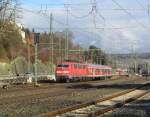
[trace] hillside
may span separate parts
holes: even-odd
[[[3,22],[3,27],[1,27],[0,40],[0,60],[3,61],[7,61],[7,62],[12,60],[18,56],[20,56],[21,55],[25,45],[23,44],[22,39],[17,27],[13,23],[9,22]]]

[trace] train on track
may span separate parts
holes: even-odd
[[[55,74],[56,76],[56,81],[59,82],[67,82],[76,81],[89,80],[106,79],[110,79],[113,75],[112,68],[113,67],[104,65],[90,64],[77,62],[73,62],[65,61],[66,62],[62,62],[57,65]],[[119,69],[116,72],[117,75],[124,75],[124,74],[123,70]]]

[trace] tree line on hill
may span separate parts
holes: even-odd
[[[65,30],[61,32],[58,32],[52,33],[51,37],[50,34],[45,32],[40,34],[40,39],[38,47],[38,58],[44,63],[48,62],[47,61],[51,62],[53,56],[53,63],[56,64],[61,61],[63,61],[67,59],[74,60],[78,60],[82,62],[87,62],[92,63],[105,65],[109,63],[110,62],[106,53],[99,48],[93,45],[92,45],[88,47],[90,48],[86,49],[73,42],[74,36],[72,32],[70,30],[68,33],[68,39],[66,39],[66,32]],[[34,31],[31,32],[27,29],[25,29],[26,35],[27,33],[26,37],[30,37],[31,34],[34,34]],[[34,55],[34,51],[35,47],[30,44],[31,48],[30,46],[31,50],[30,51],[31,55]],[[65,51],[68,51],[68,58],[66,58]],[[31,57],[33,63],[34,60],[34,56]],[[66,50],[66,47],[68,43],[68,50]],[[31,43],[31,40],[30,41]]]

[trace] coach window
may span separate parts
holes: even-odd
[[[99,69],[99,73],[101,73],[101,69]]]
[[[74,68],[77,68],[77,64],[74,64]]]
[[[78,68],[81,69],[81,65],[79,64],[78,63]]]
[[[77,63],[77,68],[79,68],[79,65]]]
[[[83,67],[83,65],[79,65],[80,67],[81,70]]]
[[[79,66],[80,65],[76,64],[76,68],[79,68]]]
[[[70,67],[73,68],[73,64],[70,64]]]
[[[81,65],[81,69],[84,69],[84,65]]]
[[[92,69],[89,70],[92,74],[93,70]]]

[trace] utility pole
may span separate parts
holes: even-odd
[[[34,66],[35,72],[35,86],[37,84],[38,70],[37,66],[38,68],[37,64],[38,66],[38,46],[40,37],[40,33],[35,33],[34,35],[35,49],[35,62]]]
[[[69,19],[69,9],[67,4],[66,6],[66,38],[65,51],[65,59],[68,59],[68,50],[69,52],[68,48],[69,50],[68,43],[69,39],[68,38],[68,33]]]
[[[137,70],[138,66],[136,65],[138,65],[137,60],[137,53],[135,51],[135,57],[134,61],[135,65],[135,74],[137,74]]]
[[[54,70],[53,69],[53,57],[54,53],[52,52],[54,52],[53,43],[53,36],[52,32],[53,24],[53,16],[51,12],[50,15],[50,34],[49,45],[50,43],[49,48],[49,52],[50,54],[51,52],[51,56],[50,55],[49,53],[49,57],[49,61],[51,69],[50,73],[51,72],[52,75]],[[50,49],[52,51],[50,52]]]
[[[30,58],[31,54],[30,56],[30,46],[29,37],[28,39],[27,47],[28,49],[28,74],[30,71],[30,67],[31,63]]]
[[[37,78],[38,74],[37,71],[38,73],[37,68],[37,63],[38,65],[37,61],[38,57],[37,53],[38,49],[38,44],[36,42],[35,47],[35,84],[37,84]]]
[[[13,18],[15,24],[16,26],[16,5],[13,12],[14,17]]]
[[[63,57],[62,53],[64,53],[60,50],[62,49],[61,44],[61,32],[59,35],[59,52],[60,58],[59,63],[61,61],[62,63],[62,57]]]
[[[136,73],[136,56],[134,47],[133,46],[132,53],[133,54],[132,57],[133,61],[132,59],[133,62],[133,66],[134,74]]]
[[[131,46],[132,51],[131,54],[132,65],[133,73],[135,74],[137,70],[137,57],[135,48],[133,44]],[[134,44],[135,44],[135,43],[134,42]]]

